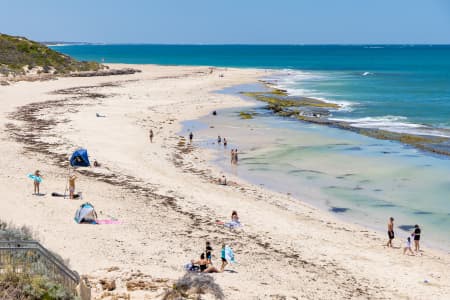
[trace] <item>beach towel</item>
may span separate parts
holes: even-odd
[[[198,272],[200,269],[200,267],[192,264],[193,263],[187,263],[184,267],[185,271],[192,272]]]
[[[98,222],[96,223],[101,225],[108,224],[122,224],[122,222],[118,220],[108,219],[102,219],[104,220],[99,220],[95,221]]]
[[[230,246],[225,246],[225,258],[227,261],[228,262],[234,264],[232,263],[236,263],[234,253]]]
[[[36,176],[36,175],[29,173],[31,174],[26,175],[29,176],[27,177],[39,183],[41,183],[43,179],[39,176]]]
[[[51,196],[56,197],[66,197],[67,195],[67,197],[70,195],[61,194],[56,192],[52,192],[51,195]],[[75,199],[82,197],[78,194],[74,194],[73,197]]]
[[[232,221],[230,222],[222,224],[224,225],[224,226],[232,229],[235,228],[240,227],[243,225],[238,221]]]

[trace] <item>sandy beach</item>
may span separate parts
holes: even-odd
[[[214,92],[233,85],[254,83],[267,74],[264,70],[219,68],[210,73],[208,67],[193,67],[132,65],[143,72],[129,75],[80,78],[61,78],[57,80],[16,83],[0,87],[0,113],[2,165],[0,169],[1,220],[31,227],[45,246],[69,260],[71,268],[88,277],[95,284],[100,278],[113,278],[117,280],[116,294],[130,293],[132,299],[151,299],[160,297],[166,287],[184,274],[183,265],[200,255],[208,239],[212,244],[214,265],[220,265],[220,245],[225,242],[235,250],[237,264],[227,267],[225,273],[211,274],[223,290],[227,299],[446,299],[450,293],[450,256],[446,252],[424,248],[421,256],[403,255],[404,240],[395,239],[393,249],[385,248],[387,235],[341,221],[331,214],[314,208],[298,199],[253,185],[232,175],[226,176],[237,185],[221,186],[215,182],[223,173],[210,162],[211,152],[200,147],[194,131],[193,144],[189,146],[187,136],[179,136],[183,121],[196,119],[218,109],[251,105],[239,97]],[[76,190],[83,193],[83,200],[70,200],[51,196],[52,192],[64,193],[67,180],[69,155],[79,147],[87,147],[91,159],[102,163],[100,168],[78,168]],[[100,225],[78,225],[73,220],[76,209],[87,200],[94,205],[101,219],[117,219],[122,224]],[[125,285],[134,276],[162,284],[147,290],[127,291]],[[216,224],[216,220],[229,221],[232,210],[237,210],[244,226],[234,231]],[[33,196],[33,185],[26,175],[38,169],[43,174],[42,196]],[[97,299],[105,296],[98,285],[91,290]],[[155,132],[153,143],[148,138],[149,128]],[[126,65],[111,65],[115,68],[131,67]]]

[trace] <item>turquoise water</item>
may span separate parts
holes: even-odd
[[[416,223],[421,225],[424,245],[450,250],[450,179],[448,175],[450,168],[450,159],[439,156],[433,156],[397,142],[379,140],[339,129],[275,117],[262,108],[253,108],[260,114],[250,120],[239,119],[240,108],[217,111],[219,116],[205,116],[197,122],[189,122],[185,124],[185,133],[193,130],[201,145],[212,149],[215,154],[215,161],[225,172],[232,173],[253,183],[284,193],[292,195],[316,207],[333,212],[345,220],[385,232],[387,221],[390,216],[395,218],[397,243],[402,242],[408,235],[408,228],[412,228]],[[230,165],[229,152],[231,148],[239,148],[239,166]],[[230,141],[227,149],[214,143],[218,134]]]
[[[186,128],[193,129],[203,145],[216,150],[218,164],[225,170],[278,191],[291,194],[318,207],[336,212],[341,216],[354,222],[384,231],[388,217],[395,216],[399,238],[406,238],[407,232],[401,230],[418,223],[422,226],[424,242],[445,249],[450,249],[450,159],[429,154],[396,142],[378,140],[342,130],[274,117],[262,108],[254,108],[261,114],[251,120],[242,120],[237,116],[240,109],[220,111],[219,117],[206,116],[199,122],[187,123]],[[52,47],[79,59],[119,63],[182,65],[200,65],[269,68],[277,71],[268,79],[293,94],[318,98],[343,104],[343,108],[333,112],[332,118],[350,120],[355,126],[381,128],[394,131],[448,136],[450,127],[450,46],[195,46],[135,45],[73,45]],[[218,148],[213,142],[218,134],[228,138],[231,147],[238,147],[241,153],[239,167],[229,167],[229,149]]]
[[[425,125],[431,126],[437,130],[427,130],[427,134],[443,135],[448,136],[448,132],[440,131],[439,128],[450,128],[450,46],[391,46],[387,45],[335,46],[291,46],[199,45],[70,45],[68,46],[53,46],[54,49],[84,60],[93,60],[114,63],[124,63],[139,64],[144,63],[182,65],[200,65],[267,68],[280,70],[279,76],[272,78],[282,87],[294,94],[315,97],[345,104],[345,109],[334,112],[333,118],[352,120],[356,126],[367,127],[377,127],[404,132],[415,132]]]

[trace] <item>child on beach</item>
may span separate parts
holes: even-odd
[[[414,254],[411,248],[411,237],[407,237],[406,243],[404,249],[403,253],[405,256],[406,252],[410,251],[408,252],[412,255],[414,255]]]
[[[39,170],[36,170],[34,174],[33,182],[34,186],[34,193],[35,195],[39,195],[40,193],[39,186],[40,188],[40,183],[42,180],[42,175],[41,175]]]
[[[208,263],[212,265],[212,254],[213,248],[211,246],[209,241],[207,241],[206,244],[206,252],[205,250],[206,256],[206,260],[207,258]]]
[[[78,177],[74,174],[70,176],[69,181],[69,199],[74,199],[75,185],[75,181],[77,178]]]

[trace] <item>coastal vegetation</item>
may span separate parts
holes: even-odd
[[[14,272],[15,264],[21,256],[17,254],[13,259],[7,260],[3,260],[0,266],[0,299],[11,300],[15,299],[32,300],[42,299],[53,300],[67,300],[76,299],[73,293],[62,285],[51,280],[47,276],[40,274],[32,274],[25,272]],[[37,240],[36,235],[28,226],[17,226],[11,223],[7,223],[0,220],[0,240],[7,241],[28,241]],[[59,255],[52,253],[61,261],[63,261]],[[25,262],[22,267],[25,266]],[[25,256],[23,259],[26,260]]]
[[[0,75],[7,76],[17,76],[31,74],[68,74],[73,72],[92,71],[102,70],[104,66],[96,62],[80,61],[74,59],[68,56],[53,50],[42,44],[34,41],[29,40],[23,37],[17,37],[4,34],[0,34]]]

